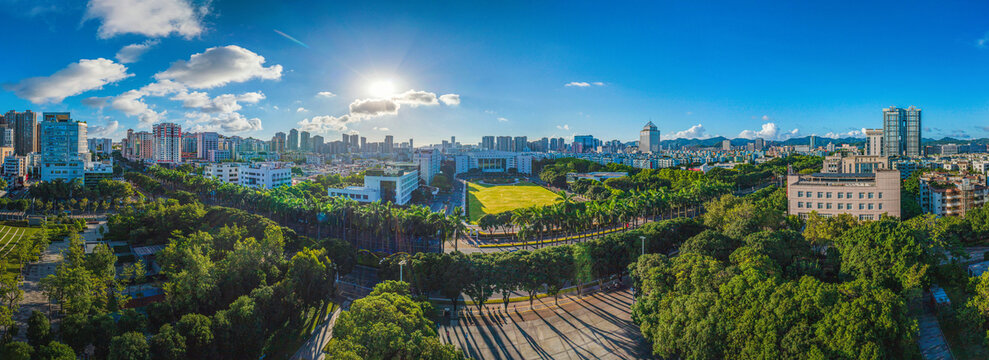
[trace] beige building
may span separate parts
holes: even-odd
[[[888,157],[882,156],[857,155],[845,156],[841,154],[837,154],[825,157],[822,168],[822,173],[870,173],[890,169]]]
[[[979,174],[968,174],[962,175],[938,172],[923,174],[919,179],[920,203],[923,212],[943,216],[963,216],[970,210],[984,205],[989,197],[989,189],[986,185],[986,177]]]
[[[860,220],[878,220],[882,214],[900,218],[900,173],[895,170],[883,170],[872,173],[822,173],[802,175],[794,174],[788,175],[787,182],[788,214],[806,218],[812,211],[828,218],[840,214],[849,214]]]

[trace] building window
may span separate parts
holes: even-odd
[[[868,205],[868,209],[871,210],[873,210],[873,203],[869,203]]]
[[[863,210],[864,209],[864,205],[863,203],[859,203],[858,205],[859,210]]]
[[[832,204],[830,203],[826,203],[826,209],[830,209],[832,208]]]
[[[883,194],[882,192],[878,192],[878,198],[881,199],[884,197],[882,196]]]
[[[817,203],[817,209],[821,209],[823,208],[823,204],[821,203]]]
[[[874,218],[872,214],[863,214],[859,215],[859,220],[873,220]]]
[[[823,192],[817,192],[817,198],[823,198]]]
[[[850,199],[853,198],[852,193],[853,192],[847,192],[846,194],[846,198]]]
[[[878,209],[881,210],[883,209],[883,205],[882,203],[878,203]]]
[[[798,199],[799,197],[803,197],[803,193],[805,192],[801,191],[798,191],[797,195]]]
[[[832,193],[831,192],[827,192],[826,194],[826,198],[830,198],[829,199],[832,197]]]
[[[859,192],[858,194],[858,198],[861,199],[865,198],[864,197],[864,193],[863,192]]]
[[[799,208],[803,208],[803,202],[797,202],[797,207]]]
[[[871,199],[873,198],[874,194],[873,192],[869,192],[868,194],[868,198]]]
[[[844,194],[843,192],[838,192],[837,194],[837,198],[840,199],[842,199]]]
[[[844,209],[843,208],[843,205],[845,204],[842,203],[838,203],[837,205],[837,209],[840,210]],[[840,192],[839,194],[841,194]]]

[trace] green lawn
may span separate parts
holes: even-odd
[[[558,195],[540,186],[527,182],[511,185],[486,185],[469,182],[468,187],[469,216],[471,221],[475,221],[485,214],[493,214],[536,205],[545,205],[554,203]]]
[[[40,230],[40,228],[22,227],[16,227],[4,225],[0,225],[0,265],[2,265],[2,269],[0,269],[0,276],[7,278],[15,277],[19,273],[24,260],[19,258],[20,251],[19,247],[32,246],[31,237]]]

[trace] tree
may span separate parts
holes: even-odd
[[[452,187],[450,180],[446,175],[442,174],[437,174],[433,176],[432,183],[429,185],[438,188],[442,191],[449,191]]]
[[[334,336],[323,350],[329,359],[463,359],[463,354],[452,345],[440,343],[432,323],[427,316],[432,309],[428,302],[416,302],[406,295],[388,291],[387,288],[403,288],[390,283],[383,288],[380,283],[369,296],[354,301],[349,309],[340,314],[333,330]]]
[[[150,345],[150,350],[152,359],[159,360],[180,360],[186,358],[186,339],[180,334],[169,324],[164,324],[159,330],[157,334],[152,337]]]
[[[119,333],[134,332],[143,333],[146,329],[148,320],[146,315],[140,313],[133,309],[125,309],[122,313],[118,321],[117,327]]]
[[[213,346],[214,338],[212,327],[212,321],[209,317],[199,314],[186,314],[175,324],[175,329],[185,340],[185,344],[186,354],[193,359],[206,359],[211,358],[211,347]]]
[[[479,312],[483,309],[484,302],[493,295],[497,279],[495,272],[496,267],[494,258],[482,253],[474,253],[469,256],[468,275],[464,291],[474,302]]]
[[[28,360],[32,359],[32,355],[35,351],[33,347],[24,342],[16,341],[12,341],[5,344],[0,347],[0,358],[8,360]]]
[[[135,332],[126,332],[119,336],[112,338],[110,346],[109,355],[109,360],[146,360],[150,359],[150,348],[145,337],[141,333]]]
[[[237,359],[256,358],[261,355],[265,337],[261,327],[259,315],[256,310],[254,300],[247,296],[241,296],[226,309],[217,312],[212,318],[213,331],[218,352]]]
[[[688,239],[682,246],[680,250],[683,253],[691,252],[709,256],[722,261],[727,261],[730,254],[739,246],[737,241],[713,230],[706,230],[699,234]]]
[[[304,306],[314,306],[329,298],[335,287],[335,276],[332,264],[323,249],[313,249],[305,248],[293,256],[289,263],[289,267],[286,277],[293,284],[294,292],[299,298]]]
[[[37,310],[33,310],[28,319],[27,338],[29,344],[35,347],[46,345],[52,340],[51,329],[49,319],[44,314]]]
[[[56,341],[51,341],[46,345],[44,345],[37,348],[35,358],[41,360],[76,360],[76,355],[70,346]]]
[[[78,353],[82,353],[86,346],[93,342],[93,330],[90,322],[88,318],[85,314],[69,314],[62,319],[59,328],[60,337],[63,342],[71,347]]]

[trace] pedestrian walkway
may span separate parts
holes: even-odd
[[[945,339],[936,315],[929,304],[923,304],[924,312],[918,318],[919,333],[917,339],[923,358],[927,360],[949,360],[953,359],[951,350]]]
[[[332,330],[336,320],[344,307],[349,307],[349,301],[345,301],[343,306],[336,307],[332,313],[321,323],[317,325],[311,336],[290,359],[295,360],[322,360],[325,355],[322,350],[332,337]]]
[[[495,306],[486,306],[484,313],[475,313],[476,309],[468,312],[462,318],[452,320],[440,326],[440,337],[444,342],[458,345],[470,358],[481,359],[641,359],[652,358],[649,345],[631,319],[630,308],[633,301],[629,290],[596,294],[579,298],[570,296],[560,300],[560,306],[555,306],[552,298],[544,298],[536,301],[532,309],[527,306],[509,307],[508,313]]]

